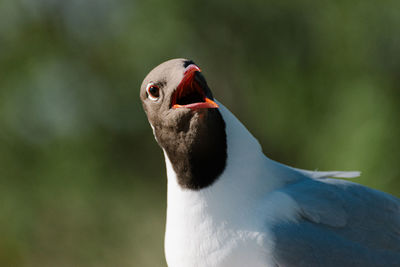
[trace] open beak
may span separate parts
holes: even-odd
[[[205,93],[203,89],[199,83],[195,80],[196,72],[201,72],[200,68],[193,64],[191,64],[185,68],[184,76],[172,96],[172,108],[176,109],[179,108],[188,108],[192,109],[209,108],[219,108],[218,104],[212,100],[206,97]]]

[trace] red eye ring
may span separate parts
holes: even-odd
[[[149,99],[153,101],[157,101],[160,96],[160,91],[159,87],[155,84],[153,83],[149,83],[146,88],[146,91]]]

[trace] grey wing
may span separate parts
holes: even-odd
[[[272,231],[275,236],[275,248],[273,253],[277,266],[400,266],[400,200],[388,194],[346,181],[331,179],[305,179],[294,184],[286,186],[281,191],[293,198],[299,206],[299,220],[295,222],[278,222],[273,226]]]

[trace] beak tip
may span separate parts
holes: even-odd
[[[206,97],[205,100],[205,102],[209,104],[211,108],[219,108],[219,105],[214,101]]]

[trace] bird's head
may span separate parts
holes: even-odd
[[[207,113],[208,109],[218,108],[218,105],[214,102],[212,94],[203,75],[199,67],[189,60],[183,59],[174,59],[163,63],[156,67],[147,75],[142,84],[140,94],[144,109],[152,126],[156,126],[162,124],[165,126],[183,126],[187,125],[193,117],[200,113],[202,114]]]
[[[140,95],[141,100],[157,141],[166,152],[178,176],[181,186],[192,188],[203,188],[203,184],[207,184],[224,169],[226,158],[226,142],[225,123],[218,109],[218,105],[214,100],[212,93],[199,67],[192,61],[184,59],[174,59],[165,62],[156,67],[146,76],[141,86]],[[202,179],[201,185],[194,182],[200,179]],[[211,165],[207,170],[204,164]]]

